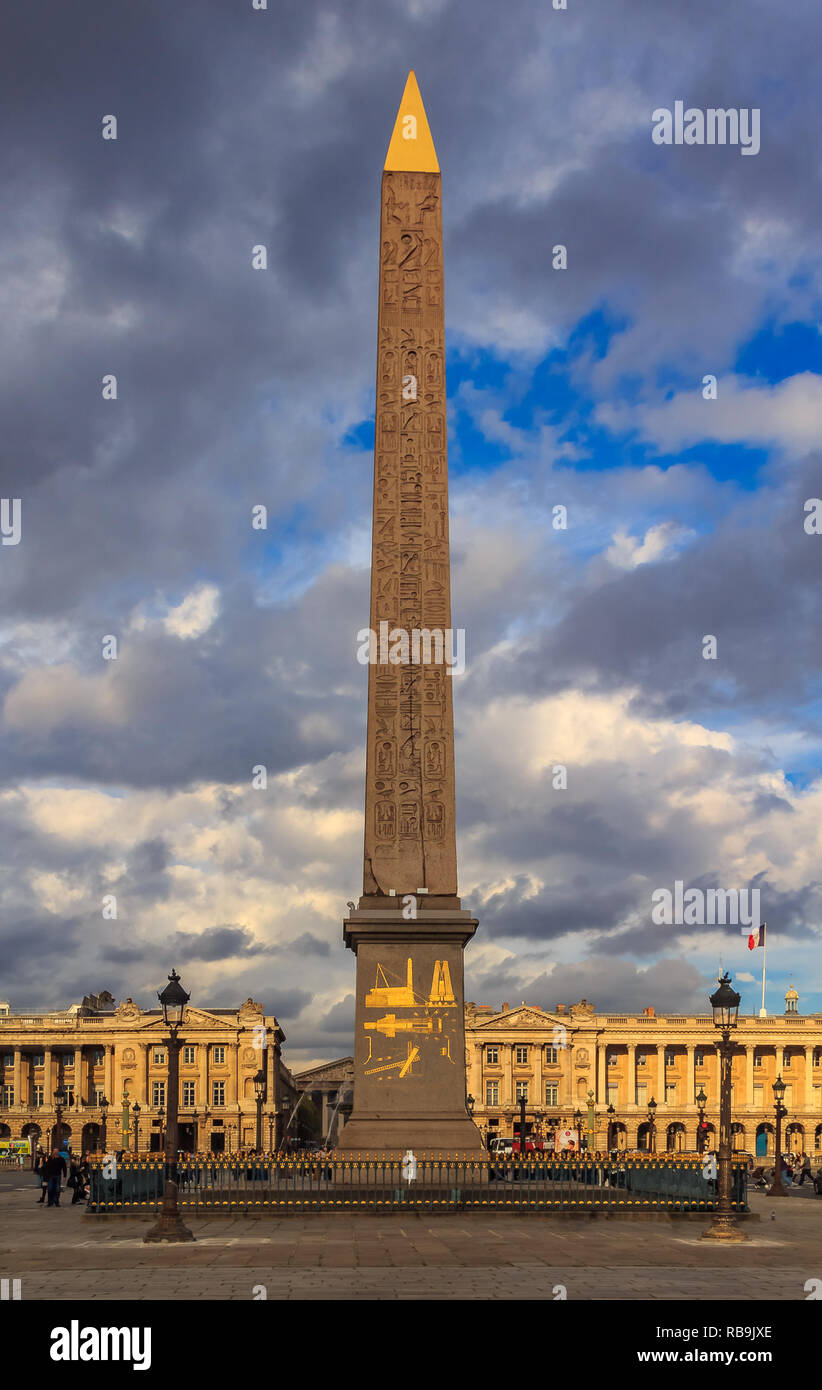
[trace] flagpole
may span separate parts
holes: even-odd
[[[762,926],[764,931],[763,950],[762,992],[762,1002],[760,1012],[760,1017],[766,1017],[765,997],[766,964],[767,942],[767,923],[763,923]]]

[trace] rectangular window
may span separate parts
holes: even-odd
[[[195,1097],[195,1082],[191,1081],[184,1081],[182,1084],[182,1103],[184,1107],[192,1107],[196,1104]]]
[[[528,1081],[516,1081],[516,1089],[515,1098],[517,1102],[523,1099],[528,1100]]]
[[[764,1104],[764,1087],[761,1085],[754,1085],[753,1092],[754,1105],[761,1110]]]
[[[695,1050],[694,1059],[695,1067],[700,1068],[705,1065],[704,1054],[702,1050]]]
[[[754,1057],[753,1064],[754,1068],[761,1068],[763,1064],[763,1058],[761,1053],[755,1052]]]
[[[608,1104],[613,1105],[616,1109],[618,1102],[618,1085],[609,1085],[607,1088],[607,1096]]]
[[[636,1102],[637,1106],[644,1107],[646,1104],[647,1092],[647,1087],[646,1083],[636,1084]]]
[[[515,1061],[517,1065],[526,1065],[528,1062],[528,1047],[523,1045],[517,1045],[515,1048]]]
[[[486,1046],[486,1063],[495,1065],[499,1063],[499,1050],[498,1046]]]
[[[12,1067],[14,1064],[14,1053],[4,1053],[3,1056],[3,1067]]]
[[[665,1096],[666,1104],[675,1106],[677,1098],[677,1089],[676,1084],[666,1084],[665,1091]]]
[[[104,1062],[104,1049],[101,1047],[95,1047],[92,1051],[91,1061],[93,1066],[102,1066]]]
[[[103,1088],[97,1087],[94,1092],[94,1104],[99,1107],[105,1097],[105,1093]]]
[[[499,1103],[499,1081],[486,1081],[486,1106],[497,1106]]]
[[[225,1081],[212,1081],[212,1105],[222,1108],[225,1104]]]
[[[646,1066],[646,1055],[643,1053],[636,1053],[636,1067]]]
[[[554,1107],[558,1105],[558,1085],[551,1083],[545,1083],[545,1106]]]
[[[4,1084],[2,1090],[2,1102],[4,1107],[12,1107],[14,1104],[14,1090],[13,1085]]]
[[[225,1064],[225,1052],[226,1050],[224,1045],[215,1045],[213,1048],[213,1062],[216,1064]]]
[[[70,1051],[63,1053],[62,1058],[63,1065],[66,1067],[73,1068],[75,1064],[75,1052]]]
[[[186,1045],[183,1050],[183,1062],[188,1065],[195,1063],[195,1047],[192,1045]]]
[[[45,1056],[44,1052],[39,1052],[32,1055],[32,1063],[34,1067],[42,1067],[45,1063]]]
[[[165,1106],[165,1092],[166,1090],[165,1081],[152,1081],[152,1106],[159,1109],[159,1106]]]
[[[547,1065],[558,1065],[558,1049],[553,1046],[545,1046],[545,1061]]]
[[[608,1061],[607,1063],[609,1067],[618,1065],[620,1060],[619,1054],[612,1053],[608,1055]]]
[[[783,1103],[783,1108],[792,1109],[792,1085],[786,1085]]]
[[[63,1108],[71,1108],[74,1104],[74,1091],[70,1088],[65,1088],[66,1092],[66,1100]]]
[[[33,1105],[40,1107],[43,1105],[43,1084],[36,1083],[31,1087],[32,1101]]]
[[[155,1047],[153,1050],[153,1065],[164,1065],[166,1060],[165,1048],[160,1047]]]
[[[665,1049],[665,1064],[668,1068],[674,1066],[676,1062],[676,1052],[672,1049]]]

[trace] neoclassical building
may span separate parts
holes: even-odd
[[[696,1149],[699,1112],[696,1096],[705,1094],[706,1147],[717,1147],[719,1110],[717,1041],[712,1015],[659,1014],[650,1006],[640,1014],[598,1013],[586,999],[568,1008],[559,1004],[553,1013],[532,1005],[466,1005],[466,1056],[468,1091],[474,1099],[474,1117],[484,1134],[510,1136],[519,1131],[519,1098],[526,1099],[526,1130],[548,1134],[558,1125],[587,1132],[592,1116],[595,1148],[604,1150],[608,1143],[621,1148]],[[775,1121],[773,1083],[779,1073],[786,1084],[783,1149],[822,1154],[822,1015],[800,1015],[796,990],[787,992],[785,1014],[764,1017],[739,1015],[732,1072],[732,1105],[735,1147],[762,1156],[773,1153]],[[653,1099],[657,1103],[652,1131],[648,1106]]]
[[[320,1124],[320,1138],[334,1147],[353,1109],[354,1063],[353,1055],[294,1074],[294,1080],[299,1091],[309,1096],[316,1108]]]
[[[161,1009],[141,1009],[130,997],[116,1006],[114,998],[104,991],[62,1011],[47,1013],[13,1013],[7,1003],[0,1004],[0,1139],[30,1138],[43,1144],[53,1138],[57,1119],[55,1094],[60,1087],[66,1095],[62,1111],[63,1136],[75,1151],[97,1150],[104,1138],[108,1147],[153,1151],[161,1149],[167,1090],[168,1057]],[[187,1151],[230,1151],[255,1145],[257,1108],[252,1077],[262,1066],[268,1088],[263,1108],[263,1147],[275,1144],[286,1130],[298,1096],[293,1078],[280,1055],[285,1036],[275,1017],[264,1015],[262,1005],[249,999],[238,1009],[187,1007],[180,1056],[180,1148]]]

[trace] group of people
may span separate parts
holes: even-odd
[[[41,1192],[38,1203],[53,1207],[59,1206],[64,1179],[66,1179],[66,1187],[73,1190],[72,1205],[85,1201],[88,1197],[89,1175],[88,1165],[84,1157],[79,1158],[69,1155],[68,1167],[64,1154],[55,1147],[48,1156],[42,1148],[37,1150],[33,1167]]]

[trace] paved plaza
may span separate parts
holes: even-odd
[[[195,1245],[146,1246],[141,1238],[152,1217],[88,1217],[83,1206],[41,1207],[31,1173],[0,1173],[0,1276],[20,1280],[23,1300],[214,1299],[419,1299],[732,1300],[805,1300],[807,1281],[822,1278],[822,1201],[807,1187],[776,1201],[752,1194],[752,1209],[761,1219],[746,1222],[749,1243],[726,1249],[698,1238],[710,1220],[634,1219],[464,1213],[371,1215],[325,1214],[297,1217],[186,1217],[197,1238]]]

